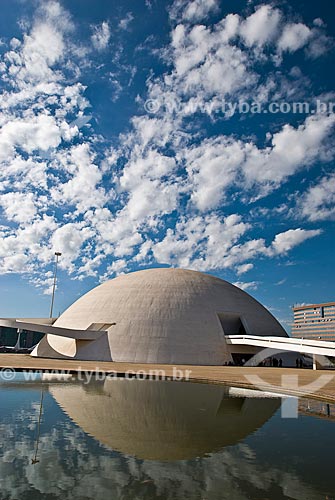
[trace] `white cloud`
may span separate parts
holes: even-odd
[[[164,238],[156,243],[152,245],[153,256],[158,263],[163,263],[186,268],[191,267],[191,262],[192,258],[198,247],[200,250],[200,244],[204,238],[202,234],[203,224],[204,226],[203,220],[200,218],[190,219],[187,221],[184,219],[177,223],[175,231],[168,229]]]
[[[278,48],[283,51],[294,52],[299,49],[306,45],[312,34],[311,30],[305,25],[301,23],[296,23],[292,24],[289,24],[285,26],[281,36],[278,42]]]
[[[20,273],[24,274],[30,271],[31,269],[30,259],[29,259],[28,255],[16,252],[15,255],[7,255],[3,258],[3,262],[1,268],[2,273]]]
[[[176,224],[175,230],[168,229],[164,238],[160,241],[152,245],[152,251],[157,262],[202,270],[230,267],[229,254],[234,245],[249,228],[249,225],[241,221],[241,217],[235,214],[229,216],[225,218],[221,218],[214,214],[203,217],[183,218]]]
[[[110,38],[111,34],[110,27],[108,22],[104,21],[101,25],[97,26],[94,27],[94,32],[91,37],[91,40],[93,45],[96,50],[101,51],[105,50],[107,48]]]
[[[257,147],[253,142],[242,141],[232,137],[220,136],[205,140],[199,145],[182,149],[179,154],[180,158],[184,161],[188,177],[188,188],[191,193],[191,200],[201,212],[222,206],[226,201],[231,202],[227,195],[233,187],[235,193],[241,192],[241,198],[246,201],[267,195],[302,168],[306,168],[317,160],[329,160],[334,153],[327,140],[331,137],[335,122],[335,115],[316,115],[307,118],[305,122],[296,128],[286,125],[271,137],[271,145],[262,149]]]
[[[306,217],[311,221],[331,219],[335,218],[335,174],[331,174],[324,177],[316,184],[308,189],[306,193],[302,195],[301,199],[297,203],[299,215]]]
[[[169,213],[178,208],[178,199],[180,195],[178,183],[161,183],[158,181],[153,181],[146,179],[138,183],[138,184],[130,193],[126,209],[130,219],[138,222],[152,215],[160,215],[165,213]]]
[[[158,100],[160,107],[155,115],[134,116],[130,121],[130,129],[121,134],[109,150],[102,151],[107,142],[91,128],[81,129],[89,120],[84,110],[90,105],[84,95],[86,88],[78,79],[91,62],[82,55],[92,56],[92,50],[73,46],[70,34],[75,29],[69,16],[57,2],[43,2],[30,28],[28,24],[22,39],[13,39],[0,67],[6,89],[0,98],[0,202],[3,209],[3,225],[0,252],[3,262],[0,272],[37,272],[48,267],[55,249],[63,252],[61,265],[77,277],[94,276],[102,269],[105,275],[118,273],[137,265],[159,262],[202,270],[233,269],[239,276],[253,268],[253,260],[284,255],[298,244],[319,234],[319,230],[289,229],[267,241],[260,230],[255,238],[247,235],[254,227],[253,215],[246,204],[280,187],[290,176],[320,160],[331,160],[333,153],[331,138],[335,119],[333,115],[312,116],[294,126],[287,123],[273,134],[268,133],[266,145],[261,146],[254,137],[222,134],[206,136],[206,129],[198,126],[198,113],[203,113],[214,124],[223,101],[261,98],[264,102],[297,92],[297,77],[279,80],[270,70],[264,81],[263,69],[299,46],[298,34],[312,30],[311,38],[303,42],[308,49],[318,38],[315,30],[323,30],[319,23],[310,29],[301,24],[286,23],[285,16],[277,9],[265,4],[247,18],[231,13],[215,24],[196,24],[219,10],[218,2],[177,0],[171,10],[171,16],[178,12],[171,35],[171,44],[160,53],[171,68],[160,76],[148,78],[146,98]],[[94,28],[91,41],[96,50],[105,50],[110,43],[111,29],[107,20]],[[314,201],[319,210],[331,210],[332,196],[326,189],[326,181],[320,184],[322,202]],[[129,12],[118,27],[127,29],[132,17]],[[165,108],[170,102],[187,106],[175,109]],[[235,203],[248,214],[238,216]],[[308,192],[303,199],[317,196]],[[143,104],[143,95],[136,102]]]
[[[119,24],[119,28],[123,30],[127,30],[131,22],[133,21],[134,17],[132,13],[130,12],[128,12],[125,17],[120,20]]]
[[[156,261],[160,263],[169,264],[174,266],[190,268],[202,271],[228,268],[237,270],[238,275],[251,269],[254,265],[249,261],[261,257],[271,258],[277,256],[283,256],[298,245],[309,239],[321,234],[320,230],[291,229],[275,236],[271,244],[267,246],[264,238],[246,240],[244,243],[240,241],[247,231],[251,229],[250,224],[244,223],[236,213],[225,218],[221,218],[214,214],[204,217],[182,218],[176,225],[175,229],[168,229],[164,238],[151,244],[150,248]],[[149,250],[146,248],[145,256]]]
[[[0,161],[6,159],[13,154],[16,147],[22,149],[28,153],[38,150],[46,151],[50,148],[55,148],[61,143],[61,133],[59,128],[56,123],[55,118],[45,114],[40,114],[28,120],[15,120],[7,122],[2,128],[0,132]]]
[[[30,189],[47,189],[47,167],[45,161],[38,159],[34,160],[33,158],[23,159],[19,154],[12,158],[6,158],[6,161],[1,163],[2,170],[0,173],[0,191],[4,191],[10,189],[14,191],[21,192],[21,191],[25,192]]]
[[[162,56],[173,66],[173,70],[149,82],[149,97],[160,103],[160,109],[168,108],[172,113],[176,112],[174,118],[188,117],[199,112],[210,116],[213,121],[223,116],[227,117],[222,110],[224,102],[253,101],[264,102],[286,100],[290,102],[297,98],[301,98],[301,94],[307,84],[305,80],[285,78],[284,73],[276,70],[281,64],[286,51],[297,50],[299,44],[306,45],[306,53],[308,57],[313,53],[312,44],[317,48],[317,42],[327,50],[321,28],[310,28],[302,23],[294,23],[287,21],[283,12],[269,5],[261,5],[254,13],[244,18],[236,14],[229,14],[214,25],[188,23],[182,20],[182,7],[193,4],[176,1],[170,15],[178,23],[173,29],[171,35],[171,45],[163,50]],[[277,47],[279,39],[281,48]]]
[[[214,30],[198,24],[189,30],[177,25],[173,34],[173,47],[172,58],[175,70],[170,77],[165,79],[165,83],[176,91],[180,97],[198,94],[198,97],[207,98],[215,96],[219,100],[230,94],[235,93],[251,86],[257,81],[254,72],[249,71],[247,54],[238,47],[223,42],[222,37],[231,35],[231,26],[227,24],[218,24]]]
[[[56,222],[52,217],[44,215],[43,217],[27,223],[17,230],[13,229],[1,230],[0,233],[0,273],[16,272],[27,273],[34,272],[34,263],[38,263],[37,267],[41,273],[41,267],[50,261],[51,251],[47,244],[48,239],[57,226]]]
[[[138,185],[141,179],[155,180],[173,173],[176,167],[176,162],[174,158],[163,155],[154,150],[149,150],[148,153],[143,155],[135,150],[131,157],[129,162],[124,167],[120,180],[120,185],[122,189],[130,190]]]
[[[38,23],[33,29],[30,35],[25,36],[22,50],[22,54],[25,65],[32,73],[36,71],[39,74],[38,65],[42,63],[42,65],[46,64],[47,67],[52,66],[62,58],[64,50],[64,43],[62,33],[48,23]]]
[[[273,40],[277,34],[281,18],[281,14],[279,10],[273,8],[269,5],[262,5],[241,24],[240,31],[242,37],[248,46],[259,45],[261,46]]]
[[[102,254],[104,257],[113,255],[119,258],[120,257],[132,255],[135,247],[142,242],[142,237],[139,231],[140,222],[134,221],[130,218],[125,208],[116,215],[114,215],[106,208],[89,211],[85,215],[85,221],[93,230],[96,234],[95,238],[96,246],[95,251],[97,255]],[[98,259],[94,264],[101,264]]]
[[[334,39],[328,36],[321,30],[313,29],[313,36],[306,50],[306,54],[308,58],[314,59],[318,58],[322,56],[329,51],[334,48]]]
[[[312,164],[315,160],[330,159],[333,151],[326,142],[326,139],[331,137],[332,132],[335,122],[335,115],[316,115],[307,117],[304,123],[295,128],[287,124],[281,130],[272,136],[271,147],[260,150],[251,144],[246,146],[246,161],[243,168],[245,177],[248,184],[252,185],[256,182],[267,185],[278,185],[289,176],[293,175],[298,169]]]
[[[245,155],[242,145],[238,142],[224,137],[218,137],[214,139],[208,139],[204,141],[198,146],[191,147],[185,150],[184,157],[186,164],[186,168],[192,188],[191,201],[195,203],[200,210],[207,210],[218,207],[224,200],[226,194],[226,190],[235,182],[238,170],[244,161]]]
[[[307,240],[316,236],[320,235],[322,231],[320,229],[314,230],[306,230],[299,228],[297,229],[291,229],[282,233],[276,235],[273,242],[271,246],[270,253],[274,253],[276,255],[281,255],[286,253],[296,246]]]
[[[53,71],[52,67],[63,60],[70,44],[68,39],[64,39],[73,29],[73,25],[67,12],[55,1],[41,2],[30,33],[25,33],[22,44],[17,38],[12,40],[11,46],[13,50],[5,54],[4,59],[6,64],[8,64],[8,75],[15,78],[17,87],[24,89],[28,82],[35,85],[41,82],[59,81],[60,75],[57,71]]]
[[[107,267],[106,271],[102,277],[101,277],[100,281],[104,281],[110,279],[116,275],[117,276],[126,272],[128,268],[127,261],[124,259],[116,259],[112,264]]]
[[[211,12],[215,12],[218,10],[219,4],[218,0],[194,0],[190,1],[186,0],[175,0],[170,10],[170,17],[173,19],[181,19],[185,21],[193,22],[202,20],[206,18]]]
[[[236,271],[238,275],[244,274],[245,273],[252,269],[253,269],[254,265],[251,263],[245,263],[247,264],[243,264],[237,267]]]
[[[102,179],[102,173],[96,164],[94,164],[94,157],[88,144],[81,144],[72,147],[66,154],[62,153],[58,155],[58,159],[62,164],[63,168],[68,172],[69,181],[60,183],[50,190],[52,201],[59,205],[69,204],[75,206],[75,214],[83,213],[93,207],[99,207],[103,206],[107,199],[103,187],[97,187],[100,183]]]
[[[62,265],[73,271],[73,262],[80,254],[84,258],[86,250],[82,249],[80,243],[86,241],[92,230],[75,222],[78,213],[85,211],[87,207],[103,205],[106,201],[105,192],[98,187],[103,174],[93,162],[94,157],[88,144],[71,145],[74,138],[80,143],[82,135],[78,125],[68,123],[68,117],[78,123],[89,103],[83,95],[85,88],[80,82],[73,83],[73,74],[78,75],[78,62],[80,47],[74,48],[70,35],[75,29],[69,15],[56,1],[41,2],[30,28],[27,22],[22,42],[17,38],[10,41],[10,50],[5,52],[1,66],[2,77],[5,87],[0,99],[1,108],[0,115],[0,203],[3,209],[3,219],[8,221],[8,229],[2,231],[0,250],[1,261],[0,272],[20,272],[34,276],[51,263],[52,241],[66,249]],[[58,227],[61,223],[62,227],[71,228],[73,235]],[[71,203],[75,206],[67,214],[65,207]]]
[[[34,195],[30,193],[10,192],[5,194],[0,195],[0,204],[4,209],[7,220],[16,222],[20,223],[24,223],[32,221],[35,217],[37,213],[37,208],[34,199]]]
[[[258,287],[258,282],[254,281],[249,282],[245,282],[238,281],[233,283],[233,285],[245,291],[248,290],[256,290]]]
[[[179,183],[175,172],[176,168],[176,162],[175,158],[161,154],[156,150],[146,146],[152,142],[153,136],[155,139],[155,145],[160,144],[163,133],[163,141],[166,142],[164,130],[164,126],[160,127],[156,120],[146,120],[142,122],[136,122],[137,128],[137,132],[136,136],[132,138],[132,149],[129,160],[124,167],[118,181],[120,191],[127,193],[128,201],[120,215],[129,217],[139,225],[152,216],[157,216],[165,213],[169,213],[178,208],[178,199],[182,191],[181,183]]]
[[[60,267],[66,268],[70,271],[74,270],[73,261],[77,259],[80,254],[83,243],[93,236],[93,231],[82,223],[68,223],[56,229],[53,234],[51,239],[51,243],[53,251],[62,252],[62,257],[60,261]]]
[[[48,0],[40,3],[38,14],[42,19],[45,19],[52,25],[60,31],[64,32],[70,32],[74,30],[74,25],[71,19],[71,17],[68,11],[62,7],[60,3],[56,0]]]

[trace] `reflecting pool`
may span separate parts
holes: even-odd
[[[200,499],[258,500],[295,499],[300,500],[335,499],[334,459],[335,449],[335,410],[333,406],[310,400],[300,400],[298,418],[281,418],[281,399],[240,389],[214,385],[170,381],[111,379],[86,383],[74,380],[62,381],[51,378],[47,379],[27,380],[24,374],[17,374],[14,380],[0,383],[0,426],[1,436],[0,477],[0,500],[77,499],[115,500],[154,499]]]

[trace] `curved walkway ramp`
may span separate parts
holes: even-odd
[[[59,336],[79,340],[90,341],[98,339],[104,334],[106,334],[106,330],[83,330],[64,328],[57,327],[52,325],[52,319],[41,319],[31,322],[25,320],[9,318],[0,318],[0,327],[5,327],[20,330],[30,331]],[[39,322],[41,321],[45,321],[45,323]]]
[[[233,346],[241,346],[245,347],[249,346],[253,348],[257,347],[261,349],[270,349],[279,352],[285,351],[306,354],[313,356],[313,368],[316,369],[321,366],[325,366],[329,364],[325,359],[325,357],[335,357],[335,342],[316,340],[294,338],[288,337],[266,336],[236,335],[226,336],[227,344]],[[255,356],[255,361],[257,361],[257,356]]]

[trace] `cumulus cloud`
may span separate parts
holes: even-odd
[[[83,223],[68,223],[61,226],[54,231],[51,240],[53,251],[58,251],[62,253],[62,258],[60,263],[60,267],[67,268],[71,271],[73,261],[80,255],[82,244],[93,235],[92,230]]]
[[[245,239],[245,234],[251,229],[251,225],[243,222],[240,216],[235,213],[225,218],[221,218],[216,215],[199,216],[191,219],[183,219],[176,224],[175,230],[168,229],[164,238],[157,242],[152,242],[150,249],[156,261],[180,267],[190,268],[202,271],[229,268],[236,269],[238,275],[251,269],[254,265],[249,261],[256,258],[282,256],[306,240],[321,235],[321,230],[292,229],[276,235],[268,246],[263,238],[253,239]],[[243,236],[245,241],[241,241]]]
[[[259,148],[251,141],[244,141],[226,136],[218,136],[214,138],[206,139],[199,145],[191,146],[181,150],[179,154],[185,163],[191,190],[191,200],[199,210],[205,211],[223,206],[231,189],[243,191],[242,197],[248,200],[267,195],[301,169],[307,167],[317,160],[329,160],[333,156],[333,152],[326,140],[330,137],[335,123],[335,115],[315,115],[307,118],[304,123],[295,128],[287,124],[271,137],[271,145],[264,148]]]
[[[298,201],[298,209],[299,215],[305,217],[311,221],[316,221],[320,220],[333,219],[335,216],[335,174],[331,174],[324,177],[317,183],[309,188],[306,193],[304,193]]]
[[[67,51],[67,42],[64,38],[72,31],[73,27],[69,14],[55,1],[50,1],[41,4],[35,18],[35,21],[30,32],[25,34],[22,41],[16,38],[11,41],[12,50],[6,53],[4,57],[5,62],[8,66],[8,70],[10,77],[14,77],[16,85],[20,88],[24,88],[27,82],[38,84],[44,82],[56,82],[59,78],[59,74],[51,69],[64,58]],[[9,78],[5,75],[5,82]]]
[[[55,1],[41,3],[30,27],[21,39],[11,39],[9,51],[5,52],[1,69],[5,88],[1,96],[0,129],[0,205],[3,211],[2,215],[9,225],[3,232],[0,253],[2,257],[1,273],[10,272],[22,272],[34,274],[35,270],[48,266],[53,256],[52,235],[56,244],[65,243],[57,231],[58,226],[63,227],[64,205],[74,205],[78,214],[89,207],[104,204],[105,194],[96,186],[101,180],[101,174],[93,162],[93,157],[88,144],[72,144],[75,138],[79,143],[82,137],[76,122],[89,104],[83,94],[85,88],[82,84],[73,82],[73,72],[77,73],[76,64],[80,62],[75,54],[78,48],[72,45],[71,36],[74,26],[68,13]],[[63,258],[63,264],[71,271],[73,267],[72,261],[80,252],[79,239],[76,253],[70,243],[78,234],[73,226],[73,239],[69,238],[68,257]],[[60,208],[56,217],[49,214],[57,210],[57,204]],[[80,228],[82,235],[85,228]],[[59,66],[64,63],[64,69]]]
[[[42,267],[50,261],[50,252],[47,244],[53,232],[58,227],[53,217],[43,215],[43,216],[22,225],[17,230],[14,228],[4,228],[0,230],[1,239],[0,240],[0,273],[3,274],[13,272],[34,273],[34,265],[37,261]]]
[[[170,9],[171,25],[171,41],[159,54],[167,65],[162,74],[148,78],[145,95],[137,98],[139,106],[147,99],[159,104],[157,112],[134,115],[120,135],[108,140],[95,132],[94,124],[85,129],[94,111],[87,114],[88,103],[81,74],[94,63],[82,57],[92,57],[92,48],[75,46],[72,41],[76,28],[68,13],[55,1],[43,2],[21,36],[11,40],[0,65],[0,70],[5,89],[0,98],[0,201],[2,222],[0,252],[2,266],[0,272],[28,272],[35,276],[43,268],[47,272],[55,249],[62,252],[61,266],[80,279],[100,274],[105,278],[135,267],[158,263],[204,270],[233,269],[239,276],[251,270],[256,259],[283,256],[297,245],[321,233],[318,229],[283,229],[281,233],[274,227],[270,241],[254,222],[250,204],[280,188],[290,177],[320,161],[327,162],[333,158],[334,150],[331,138],[335,120],[333,114],[319,114],[267,129],[264,124],[265,143],[253,136],[236,132],[225,126],[227,117],[217,115],[224,100],[259,99],[263,102],[295,95],[298,78],[276,76],[285,72],[280,59],[304,46],[307,51],[318,39],[321,48],[324,26],[319,21],[310,27],[302,23],[288,22],[282,11],[269,5],[261,5],[248,15],[228,14],[218,21],[219,5],[217,1],[177,0]],[[322,181],[300,198],[300,210],[310,221],[317,220],[306,207],[316,207],[323,218],[332,216],[332,182]],[[111,30],[108,20],[94,27],[90,42],[97,51],[104,51],[110,44]],[[119,25],[123,37],[132,19],[129,12]],[[212,13],[214,22],[206,23]]]
[[[276,235],[273,242],[271,246],[270,252],[273,252],[275,254],[281,255],[286,253],[296,246],[300,244],[306,240],[314,237],[320,235],[322,231],[320,229],[316,230],[306,230],[300,228],[296,229],[291,229],[282,233]]]
[[[219,3],[218,0],[194,0],[190,1],[184,0],[175,0],[170,10],[170,17],[173,19],[181,19],[187,22],[193,22],[200,21],[204,19],[212,12],[217,12]]]
[[[237,141],[223,137],[218,137],[214,139],[208,139],[204,141],[200,145],[188,148],[184,154],[186,169],[189,175],[189,179],[192,184],[192,192],[191,199],[197,206],[201,210],[206,210],[218,207],[224,200],[228,188],[235,182],[242,164],[244,163],[245,155],[242,144]]]
[[[230,95],[236,95],[240,92],[253,86],[257,80],[257,75],[249,67],[247,54],[235,44],[223,43],[223,38],[231,36],[232,24],[228,22],[224,24],[220,23],[215,29],[208,28],[203,25],[196,25],[190,29],[178,24],[173,33],[171,57],[175,69],[169,78],[166,78],[161,94],[173,88],[181,99],[189,98],[195,96],[202,101],[215,97],[219,101]],[[196,109],[196,97],[193,97],[193,108]],[[161,95],[162,102],[168,96]],[[156,88],[152,90],[154,95]]]
[[[238,276],[245,273],[253,269],[254,265],[251,263],[245,263],[247,264],[243,264],[237,267],[236,271]]]
[[[34,200],[34,196],[32,193],[8,192],[8,193],[0,195],[0,204],[4,209],[7,220],[16,222],[21,223],[26,223],[33,220],[37,214],[37,210],[36,203]]]
[[[280,38],[278,44],[279,49],[285,51],[294,52],[304,46],[310,38],[312,33],[310,29],[305,25],[301,23],[292,24],[286,25]]]
[[[159,101],[162,107],[174,108],[180,116],[182,112],[186,117],[200,112],[209,115],[213,120],[222,115],[222,106],[224,102],[255,100],[259,102],[281,99],[291,101],[300,93],[301,98],[301,89],[297,83],[284,77],[283,73],[276,71],[286,53],[295,51],[304,46],[308,57],[317,52],[317,43],[320,47],[320,55],[329,49],[330,44],[325,41],[324,27],[310,27],[301,22],[295,23],[290,22],[282,11],[269,5],[262,5],[256,8],[254,12],[245,17],[235,14],[229,14],[213,25],[189,23],[182,20],[182,15],[178,8],[185,3],[178,0],[173,5],[171,15],[175,23],[171,36],[171,46],[164,49],[163,55],[173,67],[172,71],[166,74],[161,80],[157,79],[150,82],[149,93],[150,98]]]
[[[105,50],[107,48],[110,38],[111,34],[110,27],[108,22],[104,21],[101,25],[97,26],[94,27],[94,32],[91,37],[91,40],[93,45],[96,50],[101,51]]]
[[[61,143],[61,132],[56,123],[55,118],[44,114],[40,114],[27,121],[21,119],[8,121],[2,128],[0,132],[0,161],[8,159],[8,157],[13,156],[15,149],[19,148],[28,153],[39,150],[46,151],[50,148],[55,148]]]
[[[258,282],[253,281],[249,282],[244,282],[238,281],[233,283],[235,286],[245,291],[248,290],[257,290],[258,286]]]
[[[257,10],[244,21],[241,23],[240,30],[241,35],[245,42],[248,46],[259,45],[263,45],[269,42],[275,38],[277,34],[281,17],[280,11],[271,7],[271,5],[261,5]]]
[[[88,144],[80,144],[72,147],[65,153],[58,153],[57,158],[67,174],[68,180],[53,187],[50,192],[51,198],[53,202],[59,205],[69,204],[75,207],[75,214],[83,213],[93,207],[100,207],[104,205],[106,201],[106,196],[103,188],[98,186],[102,179],[102,173],[98,166],[94,164],[94,154],[91,152]]]
[[[312,59],[316,59],[322,56],[332,49],[334,48],[334,40],[323,32],[323,30],[313,29],[313,36],[307,48],[306,53],[307,57]]]
[[[271,141],[271,146],[261,151],[253,146],[248,148],[248,154],[244,169],[245,176],[248,183],[253,183],[256,181],[266,184],[271,184],[275,185],[282,182],[287,177],[294,174],[301,167],[310,165],[317,159],[331,159],[333,152],[329,147],[325,140],[330,137],[335,123],[335,114],[328,115],[317,115],[308,117],[304,123],[295,128],[287,124],[278,132],[273,135]]]
[[[133,20],[134,18],[133,14],[130,12],[128,12],[125,17],[120,20],[119,24],[119,28],[123,30],[127,30],[128,28],[128,27]]]

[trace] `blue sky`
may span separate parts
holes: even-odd
[[[333,6],[326,0],[315,2],[270,2],[201,0],[75,1],[2,0],[0,24],[0,160],[1,164],[0,213],[0,264],[1,316],[47,316],[49,309],[54,251],[61,251],[58,287],[54,309],[57,314],[93,286],[120,273],[167,265],[209,272],[238,285],[266,305],[286,328],[291,321],[291,304],[334,300],[334,220],[335,216],[334,133],[335,115]]]

